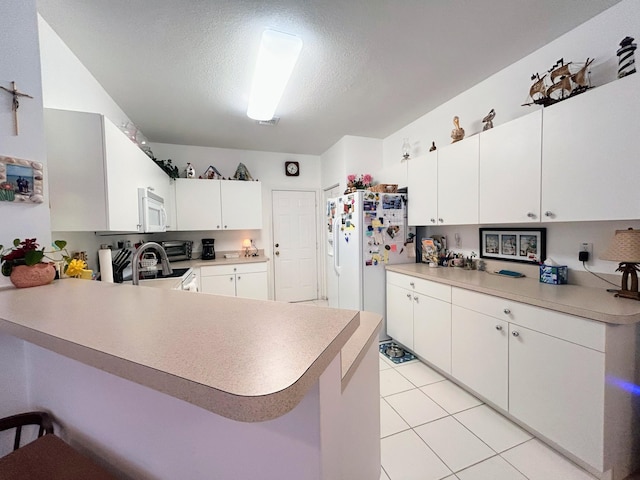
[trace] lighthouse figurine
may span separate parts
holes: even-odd
[[[620,47],[617,51],[617,56],[619,57],[618,66],[618,79],[636,72],[634,54],[638,44],[633,43],[634,38],[626,36],[620,43]]]

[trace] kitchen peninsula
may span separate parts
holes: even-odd
[[[31,408],[50,410],[62,425],[63,438],[97,457],[118,473],[137,478],[285,478],[315,479],[354,478],[354,472],[369,472],[366,478],[378,478],[380,466],[377,332],[382,321],[379,316],[363,312],[192,293],[172,290],[66,279],[38,288],[0,290],[0,333],[23,339],[28,368]],[[357,442],[349,434],[358,431]]]

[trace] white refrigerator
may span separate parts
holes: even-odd
[[[327,201],[327,227],[328,231],[327,260],[327,294],[330,307],[347,309],[371,311],[386,317],[386,286],[385,264],[415,263],[415,249],[413,228],[408,229],[407,222],[406,195],[358,191]],[[388,339],[385,319],[380,334],[380,340]]]

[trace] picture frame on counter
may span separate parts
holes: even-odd
[[[527,228],[509,229],[479,228],[480,258],[484,258],[524,263],[538,264],[545,260],[546,256],[546,228]]]

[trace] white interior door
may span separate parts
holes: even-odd
[[[316,194],[312,191],[273,191],[272,196],[273,218],[274,285],[275,300],[292,302],[299,301],[314,300],[318,298],[317,279],[317,249]]]

